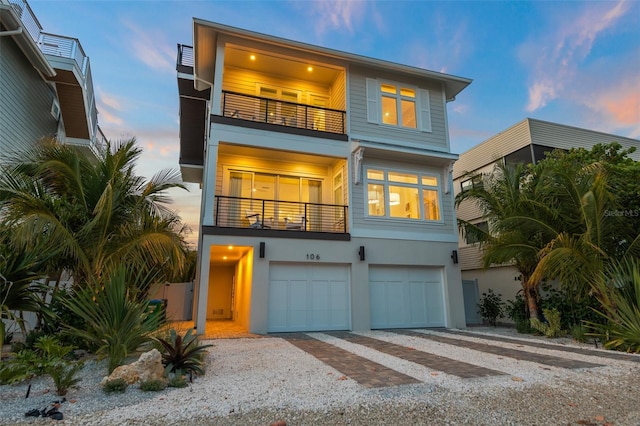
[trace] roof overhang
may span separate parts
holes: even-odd
[[[228,26],[200,19],[194,18],[193,38],[194,42],[194,64],[195,86],[197,90],[202,90],[212,83],[210,80],[214,74],[215,64],[216,47],[218,36],[222,34],[307,52],[338,60],[369,67],[391,70],[441,82],[444,88],[447,100],[452,100],[465,88],[471,83],[471,79],[446,74],[415,67],[349,53],[277,37]]]
[[[423,164],[427,163],[432,165],[441,166],[447,166],[458,159],[459,155],[452,153],[429,149],[410,147],[404,147],[396,145],[364,140],[358,140],[358,147],[363,149],[364,157],[373,158],[387,159],[411,163]]]
[[[22,29],[21,33],[10,35],[33,66],[45,77],[54,77],[57,73],[49,63],[46,58],[28,32],[27,28],[23,24],[12,5],[0,4],[0,22],[6,31],[10,31]]]

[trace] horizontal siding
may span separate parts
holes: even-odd
[[[459,262],[462,270],[482,269],[482,253],[478,245],[470,246],[460,247],[458,251]]]
[[[626,149],[635,147],[639,149],[629,157],[640,162],[640,140],[554,123],[531,119],[525,119],[506,130],[492,137],[461,154],[459,159],[454,166],[454,178],[458,178],[466,172],[472,172],[505,156],[531,143],[552,148],[568,149],[581,147],[589,150],[598,143],[606,144],[612,142],[618,142]]]
[[[353,219],[352,227],[362,230],[377,230],[396,231],[417,234],[436,234],[457,235],[457,227],[455,219],[452,194],[444,194],[443,189],[442,176],[443,168],[436,166],[420,165],[375,159],[364,158],[363,163],[363,170],[367,167],[378,167],[410,172],[430,173],[437,175],[440,183],[441,213],[444,221],[437,223],[419,220],[408,221],[388,219],[368,218],[366,210],[367,201],[365,196],[366,188],[364,181],[358,185],[352,185],[352,202],[350,206]]]
[[[376,141],[396,141],[400,144],[407,142],[430,148],[445,150],[447,149],[445,106],[443,102],[442,89],[439,82],[394,74],[352,67],[349,73],[349,106],[350,134]],[[416,130],[395,128],[369,123],[367,119],[366,78],[377,78],[402,83],[424,89],[429,90],[432,132],[423,132]]]
[[[26,58],[11,37],[0,37],[0,44],[0,104],[0,157],[26,146],[33,145],[42,138],[54,136],[58,127],[58,123],[50,113],[53,100],[55,96],[53,89],[46,83]]]
[[[461,154],[458,160],[454,165],[454,179],[468,172],[472,172],[488,164],[492,163],[510,153],[531,143],[528,121],[524,120],[504,131],[494,136],[465,152]]]
[[[480,218],[482,214],[481,210],[475,202],[471,200],[465,200],[457,207],[457,217],[467,221]]]
[[[637,161],[640,161],[640,140],[628,138],[610,134],[553,123],[530,119],[529,121],[530,125],[531,139],[534,144],[567,150],[579,147],[590,149],[597,144],[605,144],[613,142],[617,142],[627,149],[633,146],[638,149],[630,157]]]

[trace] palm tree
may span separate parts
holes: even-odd
[[[134,173],[135,164],[142,152],[135,144],[135,139],[108,145],[107,150],[94,162],[70,147],[51,140],[21,153],[9,166],[5,166],[0,181],[0,212],[13,234],[13,243],[27,250],[37,245],[56,255],[52,257],[51,265],[71,272],[75,283],[98,280],[103,273],[122,262],[139,270],[160,269],[158,280],[182,270],[185,263],[186,244],[183,237],[184,228],[175,214],[165,206],[171,201],[165,191],[175,187],[186,188],[179,182],[177,171],[161,170],[148,181]]]
[[[607,213],[623,211],[616,187],[610,183],[621,180],[606,158],[595,158],[602,161],[589,162],[585,165],[575,161],[576,153],[558,154],[541,163],[546,190],[545,198],[549,204],[554,202],[564,221],[559,231],[540,252],[540,260],[533,275],[539,280],[543,277],[558,278],[563,286],[579,300],[592,293],[594,277],[600,277],[612,262],[640,257],[640,231],[626,225],[628,219],[621,215],[612,215]]]
[[[489,225],[489,231],[484,230],[469,222],[459,219],[459,226],[464,234],[473,235],[480,243],[483,265],[486,269],[492,265],[508,264],[514,266],[520,274],[523,296],[527,304],[531,318],[538,318],[538,305],[540,278],[532,275],[538,264],[538,254],[554,233],[553,223],[558,219],[556,213],[541,201],[541,186],[537,175],[524,165],[509,166],[497,164],[493,173],[483,177],[481,186],[474,187],[459,194],[456,198],[456,207],[465,201],[476,203]]]

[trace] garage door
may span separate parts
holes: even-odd
[[[276,264],[270,266],[268,332],[343,330],[350,330],[349,266],[341,265],[294,264]]]
[[[424,327],[445,327],[445,316],[442,277],[440,268],[406,267],[392,267],[372,266],[369,271],[370,283],[370,316],[372,329]]]

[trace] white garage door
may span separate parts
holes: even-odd
[[[392,267],[372,266],[369,271],[370,283],[370,315],[372,329],[424,327],[445,327],[445,317],[442,276],[441,269],[437,268],[413,267]]]
[[[350,329],[349,267],[342,265],[292,264],[271,264],[270,269],[268,326],[268,332],[344,330]]]

